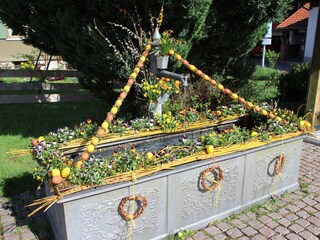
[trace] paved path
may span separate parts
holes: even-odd
[[[279,239],[299,240],[300,239],[313,240],[320,239],[320,144],[319,138],[318,144],[308,143],[304,143],[299,177],[300,189],[292,193],[276,197],[263,204],[254,206],[242,213],[211,224],[207,227],[196,232],[190,240],[200,240],[215,239],[219,240],[230,239],[238,239],[240,240],[251,239],[255,240],[270,239],[274,240]],[[36,198],[43,197],[43,192],[38,191],[34,193],[27,192],[17,195],[9,202],[4,198],[0,198],[0,240],[28,240],[35,239],[48,240],[52,239],[52,234],[46,216],[43,212],[38,212],[33,218],[26,218],[26,215],[34,209],[25,207],[26,204],[30,203]]]
[[[196,232],[192,239],[197,240],[218,239],[216,240],[233,239],[243,240],[247,239],[258,240],[268,239],[277,240],[285,239],[294,240],[304,239],[309,240],[315,240],[320,239],[320,149],[320,145],[316,145],[311,143],[304,143],[300,167],[300,173],[299,177],[300,189],[292,193],[285,194],[274,198],[263,204],[253,206],[248,210],[240,214],[234,215],[221,221],[211,224],[207,227]]]

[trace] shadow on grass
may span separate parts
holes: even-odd
[[[24,173],[21,175],[10,178],[5,179],[3,183],[3,196],[6,197],[11,197],[15,195],[29,190],[34,192],[39,184],[33,177],[31,173]]]

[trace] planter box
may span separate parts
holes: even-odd
[[[135,226],[132,230],[132,239],[140,240],[149,239],[164,239],[168,234],[173,233],[182,228],[189,229],[203,227],[215,220],[220,219],[268,199],[271,194],[278,194],[288,191],[292,191],[298,188],[298,176],[303,137],[299,136],[275,142],[259,147],[216,157],[216,162],[223,170],[224,178],[221,182],[221,191],[217,188],[211,192],[204,192],[201,188],[199,178],[201,172],[214,164],[212,159],[197,161],[176,167],[172,170],[165,170],[149,176],[137,179],[134,185],[134,194],[139,194],[147,198],[148,204],[141,216],[134,220]],[[61,199],[48,210],[48,214],[56,239],[62,240],[66,239],[71,240],[88,239],[86,240],[106,239],[110,240],[129,239],[131,222],[123,219],[118,212],[118,206],[122,198],[131,195],[132,182],[124,182],[91,189],[69,195]],[[284,153],[285,159],[281,177],[273,176],[272,172],[276,157]]]

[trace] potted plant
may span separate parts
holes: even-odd
[[[157,67],[160,69],[165,69],[168,67],[169,55],[170,54],[168,54],[170,50],[174,49],[176,43],[175,39],[171,37],[172,30],[165,30],[161,35],[160,39],[157,41],[158,45],[153,52],[154,55],[157,56]],[[158,30],[159,29],[156,29],[156,33]]]
[[[162,115],[162,104],[168,100],[170,95],[173,93],[177,94],[180,93],[180,81],[175,80],[167,78],[160,78],[162,79],[157,78],[149,77],[142,82],[141,88],[144,95],[149,101],[149,118],[153,118],[157,115],[161,117]]]

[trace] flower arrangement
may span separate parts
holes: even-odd
[[[149,99],[149,101],[157,101],[159,97],[160,97],[165,94],[169,94],[169,95],[173,93],[178,94],[180,93],[180,88],[181,82],[177,80],[175,80],[168,78],[163,77],[162,79],[150,77],[148,80],[143,80],[141,86],[144,96],[145,97]]]
[[[161,34],[161,38],[158,42],[158,48],[157,48],[150,52],[152,53],[156,56],[168,56],[170,50],[174,50],[179,43],[177,40],[172,37],[171,36],[171,35],[173,31],[171,30],[166,30]]]

